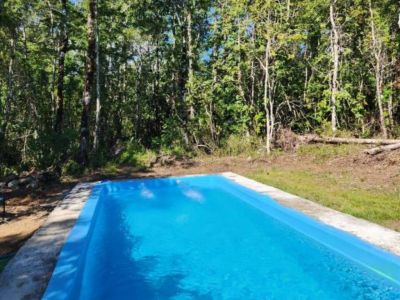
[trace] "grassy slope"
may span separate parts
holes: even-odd
[[[391,187],[381,188],[367,187],[362,184],[354,184],[356,180],[351,171],[346,173],[337,172],[333,172],[295,167],[290,167],[281,168],[274,166],[267,171],[259,170],[247,172],[245,175],[256,180],[319,203],[337,210],[346,213],[378,223],[396,230],[400,231],[400,189],[394,189]],[[358,151],[360,149],[354,149],[346,147],[324,147],[301,149],[299,152],[301,160],[301,155],[313,155],[316,161],[324,159],[329,159],[338,155],[345,155],[350,153],[354,150]]]

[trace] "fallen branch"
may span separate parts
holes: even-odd
[[[396,143],[398,144],[394,144],[383,146],[378,147],[365,150],[364,152],[370,155],[375,155],[385,151],[390,151],[398,149],[400,149],[400,143]]]
[[[349,138],[345,138],[333,137],[327,138],[321,137],[314,135],[307,135],[302,137],[303,141],[307,143],[318,143],[339,144],[362,144],[383,145],[388,145],[399,144],[400,140],[392,139],[371,139]]]

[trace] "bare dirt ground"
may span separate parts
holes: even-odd
[[[53,184],[45,190],[27,194],[27,191],[20,191],[7,196],[8,199],[6,203],[6,214],[4,220],[2,212],[0,214],[0,256],[13,253],[22,245],[24,241],[30,237],[42,224],[45,220],[47,216],[54,208],[57,204],[74,185],[70,183]]]
[[[323,155],[312,153],[303,154],[298,152],[275,155],[270,157],[256,158],[243,156],[227,157],[218,157],[206,156],[184,161],[178,161],[171,165],[154,167],[146,171],[137,171],[128,167],[119,169],[117,173],[111,176],[104,176],[100,171],[78,178],[65,180],[61,183],[51,185],[45,190],[32,194],[20,193],[11,195],[7,203],[7,221],[0,221],[0,256],[15,252],[43,223],[48,215],[71,188],[79,181],[96,181],[102,179],[118,179],[144,177],[152,177],[209,173],[216,173],[230,171],[245,175],[251,174],[255,172],[267,172],[273,169],[292,171],[300,171],[324,174],[329,174],[334,180],[347,182],[349,185],[368,190],[391,190],[400,187],[400,151],[369,157],[362,153],[361,148],[349,153],[337,155]],[[397,223],[388,227],[400,228],[400,219]]]

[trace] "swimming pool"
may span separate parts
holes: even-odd
[[[63,248],[43,299],[400,299],[400,258],[377,248],[350,235],[320,223],[298,212],[280,205],[270,198],[239,185],[220,175],[178,177],[102,182],[95,186]]]

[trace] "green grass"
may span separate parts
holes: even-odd
[[[0,274],[5,267],[8,262],[11,258],[12,257],[7,258],[9,257],[1,259],[0,260]]]
[[[246,174],[249,177],[257,181],[262,182],[313,201],[342,212],[393,228],[400,231],[399,225],[400,221],[400,189],[393,191],[385,191],[369,190],[348,185],[352,178],[340,178],[328,173],[324,174],[301,170],[281,170],[273,169],[267,172],[263,171]]]
[[[336,157],[345,156],[353,153],[360,152],[366,146],[360,145],[348,144],[332,145],[326,144],[328,145],[322,144],[304,144],[306,145],[301,145],[297,151],[298,156],[312,156],[315,160],[320,161]]]

